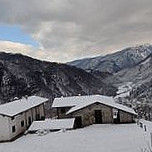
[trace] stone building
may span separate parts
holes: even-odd
[[[40,97],[34,96],[29,96],[31,97],[19,99],[12,102],[1,105],[0,106],[0,141],[10,141],[16,138],[20,135],[24,133],[29,127],[33,121],[38,120],[44,120],[45,118],[44,104],[48,99]]]
[[[96,124],[109,123],[130,123],[134,122],[134,119],[136,116],[137,115],[133,109],[122,105],[117,103],[115,103],[114,99],[111,97],[104,96],[100,95],[92,95],[88,96],[81,96],[67,97],[55,98],[55,99],[52,105],[52,108],[54,108],[56,112],[55,113],[58,119],[67,118],[75,118],[75,128],[79,128],[83,127],[96,123]]]

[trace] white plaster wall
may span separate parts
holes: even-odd
[[[9,140],[10,136],[9,138],[9,124],[8,126],[9,122],[8,118],[9,120],[9,118],[5,116],[0,115],[0,141],[5,141]]]
[[[26,131],[29,126],[28,118],[31,117],[31,124],[35,119],[36,121],[36,114],[40,113],[40,117],[43,116],[44,116],[44,108],[43,104],[37,107],[30,109],[29,110],[15,116],[14,115],[14,119],[12,121],[11,117],[4,116],[0,115],[0,141],[8,141],[12,139],[22,133]],[[12,126],[15,126],[15,132],[12,132]],[[23,121],[24,121],[24,125],[22,128],[21,123]]]
[[[9,134],[10,138],[11,139],[24,132],[25,130],[26,132],[26,124],[25,117],[25,113],[21,113],[23,114],[16,115],[13,120],[10,118],[9,119],[9,132],[10,136]],[[13,134],[12,130],[12,126],[14,126],[15,124],[15,131]],[[21,125],[21,121],[24,121],[24,125],[22,128]]]

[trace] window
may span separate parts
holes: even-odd
[[[12,126],[12,132],[13,134],[16,130],[15,126],[16,125]]]
[[[114,112],[114,116],[117,116],[117,112]]]
[[[65,113],[65,108],[61,108],[61,113]]]
[[[40,114],[37,114],[36,116],[36,120],[40,120]]]
[[[24,125],[24,121],[21,121],[21,127],[25,126]]]

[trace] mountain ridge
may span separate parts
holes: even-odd
[[[143,118],[148,120],[152,120],[151,110],[152,98],[152,45],[148,44],[149,45],[141,45],[134,47],[129,47],[118,52],[104,56],[105,57],[96,57],[89,59],[74,61],[68,64],[81,68],[89,72],[94,74],[95,76],[101,80],[103,80],[109,84],[114,85],[118,89],[116,97],[115,95],[115,100],[120,103],[126,105],[130,106],[136,109],[138,113],[140,118]],[[103,73],[105,73],[105,77],[103,77]]]
[[[116,88],[107,84],[93,76],[93,75],[81,69],[64,64],[60,64],[53,62],[43,61],[19,54],[14,54],[10,53],[0,52],[0,99],[1,103],[12,101],[14,97],[19,97],[26,95],[37,95],[53,99],[54,97],[69,96],[81,94],[97,94],[114,95],[116,91]]]
[[[78,60],[71,62],[66,63],[69,65],[75,66],[79,68],[81,68],[87,71],[91,70],[95,70],[103,72],[107,72],[114,73],[121,71],[120,70],[134,66],[143,60],[149,55],[152,53],[152,45],[149,44],[145,45],[141,45],[134,47],[129,47],[117,52],[103,56],[101,56],[79,60]]]

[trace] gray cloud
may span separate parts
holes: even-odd
[[[64,62],[75,59],[85,57],[106,54],[115,51],[123,47],[140,43],[152,43],[152,16],[151,18],[152,10],[152,0],[130,0],[132,1],[124,0],[42,0],[0,0],[0,24],[7,24],[18,25],[22,27],[22,29],[28,33],[37,41],[43,46],[42,52],[37,54],[44,59]]]

